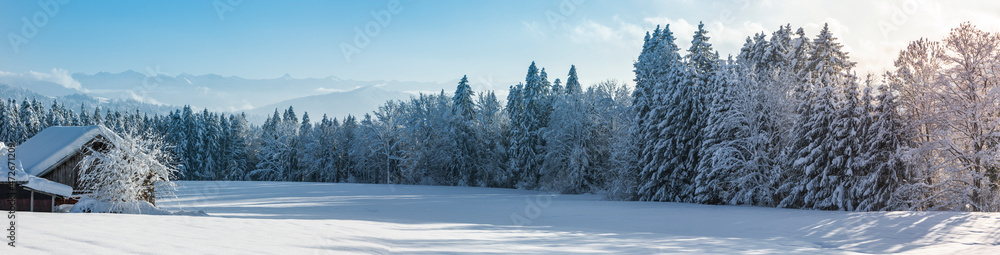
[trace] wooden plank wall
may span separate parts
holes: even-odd
[[[51,181],[67,185],[73,187],[74,191],[79,190],[78,183],[78,176],[77,165],[83,158],[83,153],[77,153],[49,172],[41,177]]]

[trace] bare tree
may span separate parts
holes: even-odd
[[[173,185],[170,181],[178,170],[171,164],[174,160],[161,136],[147,132],[142,134],[131,131],[119,134],[115,134],[105,128],[105,133],[94,142],[101,144],[97,146],[88,146],[85,157],[78,163],[80,174],[80,183],[82,187],[87,187],[86,191],[89,197],[98,201],[110,203],[109,212],[140,212],[144,201],[155,205],[156,192],[170,192]]]

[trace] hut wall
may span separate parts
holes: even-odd
[[[30,211],[32,207],[31,207],[34,202],[34,212],[52,212],[52,197],[38,192],[34,192],[34,201],[31,200],[32,196],[32,192],[23,188],[18,186],[14,195],[14,201],[17,211]],[[0,184],[0,210],[6,211],[11,209],[11,199],[10,184]]]
[[[78,176],[77,165],[83,158],[84,154],[78,152],[66,160],[41,177],[51,181],[67,185],[68,186],[73,187],[74,191],[79,190],[78,183]]]

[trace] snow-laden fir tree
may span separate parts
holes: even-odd
[[[837,112],[835,103],[841,88],[855,84],[848,72],[855,64],[848,60],[847,54],[841,51],[842,45],[838,43],[826,24],[815,41],[810,44],[811,50],[804,66],[806,73],[800,73],[800,85],[795,91],[799,105],[796,112],[800,115],[793,128],[794,141],[786,154],[789,158],[785,161],[790,165],[781,178],[786,180],[781,186],[781,192],[787,195],[778,206],[787,207],[805,207],[821,209],[836,209],[830,199],[836,189],[827,185],[838,185],[839,171],[827,172],[834,157],[831,152],[833,140],[831,127]]]
[[[553,96],[565,93],[565,91],[562,85],[561,79],[557,78],[553,81],[551,92]],[[554,97],[553,100],[555,100]]]
[[[240,115],[230,115],[229,128],[227,128],[229,140],[227,152],[229,153],[227,158],[228,164],[223,176],[224,180],[246,180],[250,154],[248,141],[250,138],[250,128],[247,120],[245,114],[241,113]]]
[[[471,88],[468,81],[467,76],[463,76],[458,85],[455,93],[453,97],[453,107],[455,114],[461,116],[462,118],[467,120],[472,119],[475,112],[475,106],[473,99],[474,93]]]
[[[803,107],[807,107],[796,126],[796,142],[794,146],[799,149],[791,152],[794,160],[791,164],[791,168],[787,170],[790,178],[783,183],[783,188],[788,194],[781,203],[781,207],[804,207],[820,209],[829,209],[833,205],[822,201],[831,198],[834,193],[827,186],[831,180],[826,173],[831,160],[832,134],[830,129],[835,117],[834,98],[836,94],[832,86],[823,86],[818,88]]]
[[[708,124],[704,116],[707,111],[705,93],[712,88],[711,82],[717,70],[720,61],[717,53],[713,49],[703,23],[699,23],[698,29],[694,34],[691,45],[685,58],[687,66],[688,81],[678,84],[673,97],[673,109],[682,109],[670,117],[681,122],[668,120],[660,126],[678,127],[676,135],[670,138],[682,138],[674,141],[676,152],[680,152],[676,161],[680,164],[675,166],[671,176],[672,188],[676,194],[676,201],[691,201],[695,191],[694,179],[697,174],[697,166],[701,161],[702,127]]]
[[[697,165],[695,179],[696,188],[693,201],[698,203],[717,204],[723,204],[731,197],[734,192],[732,184],[733,173],[746,161],[745,150],[738,142],[743,128],[748,127],[747,113],[738,111],[742,109],[734,107],[741,98],[740,90],[748,90],[750,85],[742,82],[738,70],[738,66],[730,61],[719,69],[713,77],[710,88],[706,90],[706,98],[711,99],[705,116],[706,124],[702,129],[703,138],[700,145],[702,149],[702,161]]]
[[[318,177],[321,168],[317,166],[319,159],[311,149],[316,148],[318,140],[317,133],[314,133],[314,126],[309,116],[308,112],[303,112],[302,119],[298,126],[297,134],[294,145],[296,161],[294,163],[295,170],[290,179],[298,181],[315,181]]]
[[[293,140],[297,135],[299,124],[292,108],[284,111],[284,114],[279,114],[277,110],[270,117],[262,126],[262,131],[260,139],[261,147],[261,154],[254,170],[249,173],[249,177],[256,180],[277,181],[286,180],[294,169],[293,165],[294,161]]]
[[[566,94],[577,94],[582,93],[582,88],[579,82],[578,77],[577,71],[575,65],[571,65],[571,66],[565,86]]]
[[[672,179],[679,176],[673,173],[685,174],[684,165],[690,152],[684,143],[689,139],[688,127],[683,126],[687,124],[693,126],[686,117],[691,108],[681,106],[685,96],[690,96],[689,89],[691,88],[685,66],[679,53],[672,33],[667,25],[661,32],[656,45],[650,45],[655,48],[650,51],[649,63],[642,68],[648,68],[649,80],[638,77],[645,74],[637,74],[637,80],[650,83],[648,105],[649,111],[642,122],[636,125],[649,125],[648,129],[642,131],[640,140],[648,141],[649,145],[641,148],[639,165],[642,169],[640,179],[642,183],[638,191],[640,200],[653,201],[679,201],[683,180]]]
[[[862,145],[864,149],[862,157],[865,161],[865,173],[858,175],[858,179],[852,191],[854,196],[857,200],[857,211],[874,211],[890,209],[894,206],[892,198],[896,188],[908,181],[907,166],[903,160],[902,155],[907,146],[909,138],[902,122],[902,118],[898,112],[898,103],[894,91],[886,84],[882,84],[879,88],[879,92],[872,110],[872,120]],[[870,87],[865,89],[865,95],[870,95]],[[869,101],[866,99],[861,102]],[[866,96],[862,98],[871,98]]]
[[[630,174],[621,174],[621,176],[636,175],[636,181],[645,184],[645,176],[646,166],[650,164],[651,158],[646,157],[651,155],[653,141],[646,139],[653,137],[653,131],[647,121],[649,115],[653,107],[654,70],[652,58],[658,51],[656,46],[662,32],[658,25],[652,35],[647,31],[644,41],[643,47],[634,66],[635,80],[635,87],[632,97],[632,106],[630,110],[632,120],[631,123],[629,140],[633,150],[631,153],[638,157]],[[635,194],[625,194],[619,196],[642,198],[637,189]],[[617,190],[632,190],[624,187]],[[517,92],[512,89],[511,93]]]
[[[481,148],[477,142],[474,128],[476,116],[476,106],[473,100],[474,93],[469,85],[468,76],[463,76],[458,85],[455,93],[452,99],[452,108],[454,131],[453,137],[457,151],[457,155],[454,155],[452,166],[456,171],[459,174],[457,184],[463,186],[469,186],[474,185],[480,179],[476,165]]]
[[[820,199],[822,202],[815,203],[824,205],[825,209],[833,209],[854,211],[856,203],[852,194],[857,177],[866,172],[866,161],[863,157],[864,150],[862,143],[867,134],[869,113],[860,101],[856,79],[851,77],[846,86],[841,88],[843,92],[836,108],[836,116],[830,128],[832,135],[830,142],[832,158],[822,177],[830,180],[821,188],[833,190],[832,196]]]
[[[574,93],[572,94],[553,94],[553,111],[549,122],[541,135],[545,143],[544,158],[539,181],[544,189],[566,193],[580,193],[588,191],[595,185],[594,146],[597,134],[594,129],[596,118],[593,112],[592,102],[585,99],[583,94]]]
[[[80,111],[78,121],[75,125],[81,126],[94,125],[91,119],[90,120],[90,116],[87,112],[85,105],[81,104],[80,109]]]
[[[518,93],[514,107],[511,116],[511,130],[510,135],[511,143],[509,151],[511,160],[510,169],[514,172],[517,179],[516,186],[520,188],[531,189],[537,186],[540,173],[544,145],[539,132],[548,122],[551,109],[550,90],[548,81],[544,80],[534,62],[529,67],[524,86]]]
[[[337,182],[337,154],[340,150],[336,134],[339,128],[339,123],[334,119],[330,119],[325,113],[317,126],[314,126],[309,136],[311,139],[315,139],[310,145],[307,152],[308,158],[308,166],[314,174],[315,181],[330,182]]]
[[[38,104],[36,99],[31,100],[35,103],[30,103],[25,99],[22,103],[20,107],[19,114],[20,121],[23,126],[23,134],[21,134],[22,138],[18,140],[18,144],[29,138],[33,136],[42,130],[42,124],[39,118],[41,115],[37,109],[37,107],[33,107],[33,104]]]
[[[352,168],[355,164],[355,159],[354,154],[359,146],[355,143],[356,131],[358,127],[358,123],[355,117],[351,115],[348,115],[341,124],[336,134],[337,145],[339,149],[336,158],[336,182],[346,182],[352,179],[353,170]]]
[[[790,24],[786,24],[785,26],[779,26],[779,29],[773,32],[767,43],[765,58],[768,69],[757,69],[761,71],[779,69],[786,67],[791,67],[792,57],[792,50],[794,46]]]

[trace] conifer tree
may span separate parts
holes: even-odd
[[[577,72],[575,65],[571,65],[571,69],[570,69],[566,83],[565,88],[567,94],[577,94],[582,93],[582,88],[579,82]]]

